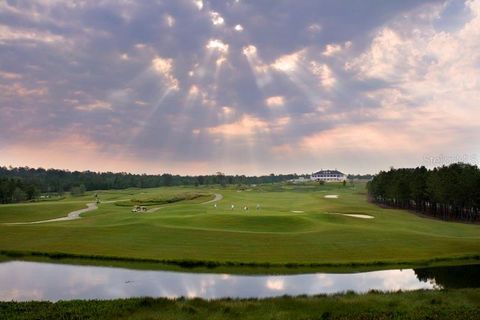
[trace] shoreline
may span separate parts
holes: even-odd
[[[196,298],[153,298],[145,297],[110,300],[78,300],[53,302],[41,301],[19,302],[0,302],[0,318],[31,319],[125,319],[237,319],[241,318],[252,319],[398,319],[478,319],[480,315],[480,289],[453,289],[451,290],[425,290],[385,292],[372,291],[362,294],[347,292],[338,294],[307,296],[287,296],[258,299],[214,299],[208,300]]]
[[[444,257],[420,260],[391,261],[351,262],[287,263],[251,262],[187,260],[189,259],[178,260],[120,257],[75,254],[59,252],[47,252],[0,250],[0,262],[5,261],[19,260],[40,262],[100,266],[107,266],[132,269],[150,270],[180,271],[214,273],[249,274],[281,275],[324,272],[337,273],[350,273],[397,269],[407,269],[475,264],[480,264],[480,255],[467,255],[455,257]]]

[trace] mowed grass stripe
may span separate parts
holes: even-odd
[[[28,222],[50,219],[64,217],[70,212],[77,210],[86,208],[86,204],[83,202],[55,202],[27,204],[23,204],[15,206],[10,205],[6,206],[0,205],[0,223],[5,223]]]

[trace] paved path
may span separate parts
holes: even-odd
[[[223,199],[223,195],[216,193],[214,199],[212,200],[207,201],[202,203],[202,204],[206,204],[215,202],[219,201]]]
[[[30,222],[4,223],[7,225],[20,225],[35,224],[50,223],[48,222],[64,221],[75,220],[81,218],[80,215],[83,213],[95,210],[98,208],[96,204],[97,203],[88,203],[86,208],[78,210],[71,212],[65,217],[53,219],[45,220]]]

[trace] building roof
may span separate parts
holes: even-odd
[[[319,171],[312,174],[313,175],[344,175],[343,173],[337,170],[321,170]]]

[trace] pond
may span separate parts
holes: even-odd
[[[147,296],[152,297],[198,297],[208,299],[229,297],[234,298],[259,298],[286,295],[309,295],[349,291],[364,292],[374,289],[384,291],[431,289],[446,287],[480,287],[479,278],[480,265],[421,269],[390,270],[345,274],[323,273],[292,275],[264,275],[254,276],[219,274],[209,274],[163,271],[154,271],[134,270],[118,268],[18,261],[0,262],[0,301],[12,301],[46,300],[51,301],[81,299],[109,299]]]

